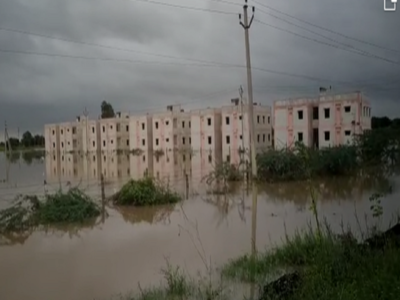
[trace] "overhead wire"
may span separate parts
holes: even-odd
[[[253,0],[253,2],[265,8],[293,19],[324,31],[340,36],[347,39],[351,40],[371,46],[384,50],[393,52],[400,53],[400,50],[396,49],[393,49],[367,41],[364,40],[359,38],[350,36],[345,34],[322,26],[302,19],[277,9],[269,5],[264,4],[257,0]]]

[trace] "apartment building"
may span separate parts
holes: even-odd
[[[78,136],[81,136],[82,141],[82,149],[84,153],[101,151],[100,144],[101,138],[100,123],[96,120],[91,120],[86,116],[77,116],[77,123],[79,124],[77,128]]]
[[[148,149],[139,155],[131,155],[129,164],[130,166],[130,175],[134,180],[140,179],[147,174],[152,177],[154,173],[153,170],[153,163],[152,150]]]
[[[100,148],[102,152],[115,152],[118,150],[130,150],[129,139],[129,115],[125,113],[118,112],[115,118],[101,119],[99,120],[100,126]]]
[[[60,150],[60,138],[59,125],[57,124],[46,124],[44,128],[45,146],[45,150],[47,153],[54,152],[59,152]]]
[[[222,154],[223,160],[237,165],[242,160],[249,159],[247,158],[249,151],[249,145],[250,137],[248,112],[249,110],[248,104],[237,99],[231,99],[231,105],[222,107],[222,124],[221,128],[222,134]],[[272,133],[271,110],[270,106],[263,106],[258,103],[254,103],[253,110],[255,125],[255,136],[256,152],[258,153],[266,150],[272,147]]]
[[[153,142],[152,144],[153,135],[152,116],[148,114],[144,115],[136,115],[130,116],[129,123],[130,133],[129,131],[130,148],[131,150],[135,149],[137,150],[139,149],[145,152],[152,151],[153,149]]]
[[[190,128],[191,126],[190,113],[184,111],[181,107],[181,105],[168,105],[166,111],[160,113],[156,113],[152,115],[153,148],[154,150],[171,151],[174,149],[187,150],[191,148]]]
[[[322,93],[319,97],[277,101],[274,103],[275,141],[275,148],[292,147],[296,141],[303,142],[306,146],[320,148],[351,143],[355,135],[362,133],[365,130],[371,129],[371,107],[370,103],[362,93],[357,91],[357,92],[342,94],[332,94]]]

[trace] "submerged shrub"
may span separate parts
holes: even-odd
[[[29,228],[41,225],[49,225],[59,223],[78,223],[99,216],[101,211],[98,205],[91,200],[91,198],[76,188],[72,188],[66,193],[60,191],[54,194],[45,195],[43,200],[36,196],[18,196],[13,206],[0,211],[0,232],[15,232],[28,230]]]
[[[167,187],[156,183],[154,179],[150,177],[145,177],[145,178],[137,180],[132,179],[126,183],[116,195],[115,195],[113,200],[115,204],[120,205],[136,205],[134,206],[158,205],[176,203],[180,201],[181,197],[177,194],[173,192]]]

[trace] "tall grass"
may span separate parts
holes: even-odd
[[[0,233],[5,232],[18,232],[27,230],[40,225],[48,225],[60,223],[79,223],[95,217],[99,216],[101,211],[100,207],[88,196],[77,188],[73,188],[66,192],[60,191],[54,194],[47,194],[42,198],[35,196],[18,196],[13,205],[0,211]]]
[[[156,182],[154,178],[149,177],[145,177],[136,181],[132,179],[125,184],[117,194],[113,196],[113,202],[117,205],[149,206],[158,205],[170,204],[179,202],[181,198],[176,192],[171,191],[169,187],[161,183]]]

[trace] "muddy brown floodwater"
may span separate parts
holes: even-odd
[[[33,232],[24,236],[15,236],[0,240],[0,299],[15,299],[38,300],[48,299],[69,300],[109,299],[114,294],[125,293],[136,289],[138,281],[143,286],[158,285],[162,278],[159,270],[166,265],[166,258],[174,265],[181,265],[189,274],[196,275],[198,271],[205,271],[205,266],[198,250],[203,248],[207,260],[217,267],[232,259],[251,250],[251,211],[252,207],[251,194],[240,188],[231,196],[206,196],[203,192],[205,188],[195,184],[200,179],[191,176],[191,197],[178,205],[153,208],[108,209],[109,216],[103,223],[86,225],[81,227],[55,228]],[[260,186],[257,205],[256,242],[258,249],[268,248],[281,241],[285,233],[291,234],[297,229],[305,228],[312,218],[304,185],[300,183],[287,183]],[[340,231],[342,222],[357,231],[365,228],[365,214],[371,219],[369,196],[380,184],[362,183],[349,177],[340,179],[320,181],[319,185],[322,195],[318,203],[321,218],[325,218],[334,230]],[[398,203],[400,178],[392,178],[393,193],[384,199],[382,203],[384,209],[383,226],[387,225],[398,208]],[[0,197],[12,194],[7,187],[1,186]],[[355,214],[359,216],[360,224],[356,221]]]

